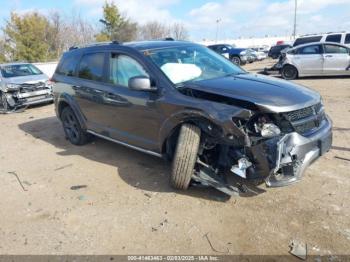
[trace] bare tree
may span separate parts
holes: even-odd
[[[187,40],[188,38],[188,32],[184,24],[180,23],[175,23],[171,26],[170,31],[171,29],[171,35],[174,39],[179,40]]]
[[[161,39],[162,38],[169,37],[170,35],[170,28],[167,26],[162,24],[157,21],[151,21],[153,22],[149,22],[140,27],[139,34],[139,38],[143,40]]]
[[[50,40],[50,44],[52,48],[55,51],[57,59],[65,50],[72,46],[85,44],[94,41],[95,37],[96,31],[93,25],[89,22],[81,17],[80,14],[73,13],[68,16],[64,16],[58,12],[54,12],[49,15],[49,20],[51,25]]]
[[[5,39],[4,37],[0,35],[0,63],[3,62],[7,61],[6,60],[5,51]]]
[[[160,39],[162,38],[171,37],[177,40],[184,40],[188,39],[188,32],[184,24],[180,23],[173,23],[173,24],[169,26],[161,23],[157,21],[152,21],[147,23],[140,27],[139,32],[139,38],[142,40]]]

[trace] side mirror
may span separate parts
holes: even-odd
[[[128,82],[128,86],[131,90],[146,91],[154,91],[158,89],[156,88],[151,86],[151,81],[149,77],[145,76],[136,76],[131,78],[130,78]]]

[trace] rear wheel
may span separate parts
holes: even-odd
[[[88,142],[89,134],[84,131],[81,127],[79,122],[75,114],[72,109],[68,106],[63,109],[63,110],[61,114],[61,118],[63,125],[64,130],[66,137],[72,144],[77,145],[83,145],[87,143]]]
[[[284,79],[288,80],[292,80],[297,78],[298,76],[298,72],[296,68],[294,66],[290,65],[285,65],[282,69],[281,74]]]
[[[189,124],[184,124],[181,128],[178,140],[172,165],[172,171],[170,181],[172,186],[177,189],[187,189],[190,183],[191,178],[193,174],[195,165],[197,158],[200,142],[201,130],[197,127],[193,125]]]
[[[231,59],[232,62],[237,65],[241,65],[241,59],[238,57],[237,56],[233,56]]]

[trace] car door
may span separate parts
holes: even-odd
[[[323,69],[325,74],[330,75],[337,75],[350,74],[350,69],[349,71],[350,63],[350,56],[349,52],[350,52],[348,48],[342,46],[329,44],[324,44],[324,67]]]
[[[87,122],[87,128],[91,130],[102,130],[105,120],[103,117],[101,120],[101,112],[103,109],[103,93],[105,90],[106,79],[105,75],[106,67],[106,57],[107,53],[103,52],[92,52],[83,54],[78,64],[77,71],[77,77],[79,81],[74,81],[74,84],[71,85],[75,92],[75,98]]]
[[[107,73],[107,82],[101,92],[99,109],[96,115],[104,128],[96,131],[102,134],[122,142],[145,149],[154,151],[158,151],[158,136],[160,128],[161,119],[161,115],[159,110],[157,101],[159,96],[157,92],[153,92],[134,90],[129,89],[128,84],[130,78],[138,76],[144,76],[151,77],[144,64],[136,58],[124,53],[118,52],[108,52]]]
[[[296,52],[294,56],[293,57],[293,62],[296,66],[300,75],[319,75],[323,73],[323,54],[322,45],[320,44],[313,44],[315,45],[311,45],[303,46],[296,50]]]

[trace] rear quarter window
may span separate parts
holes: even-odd
[[[65,54],[61,59],[61,61],[58,66],[55,73],[59,75],[71,76],[75,76],[75,71],[79,60],[79,56],[76,54]]]

